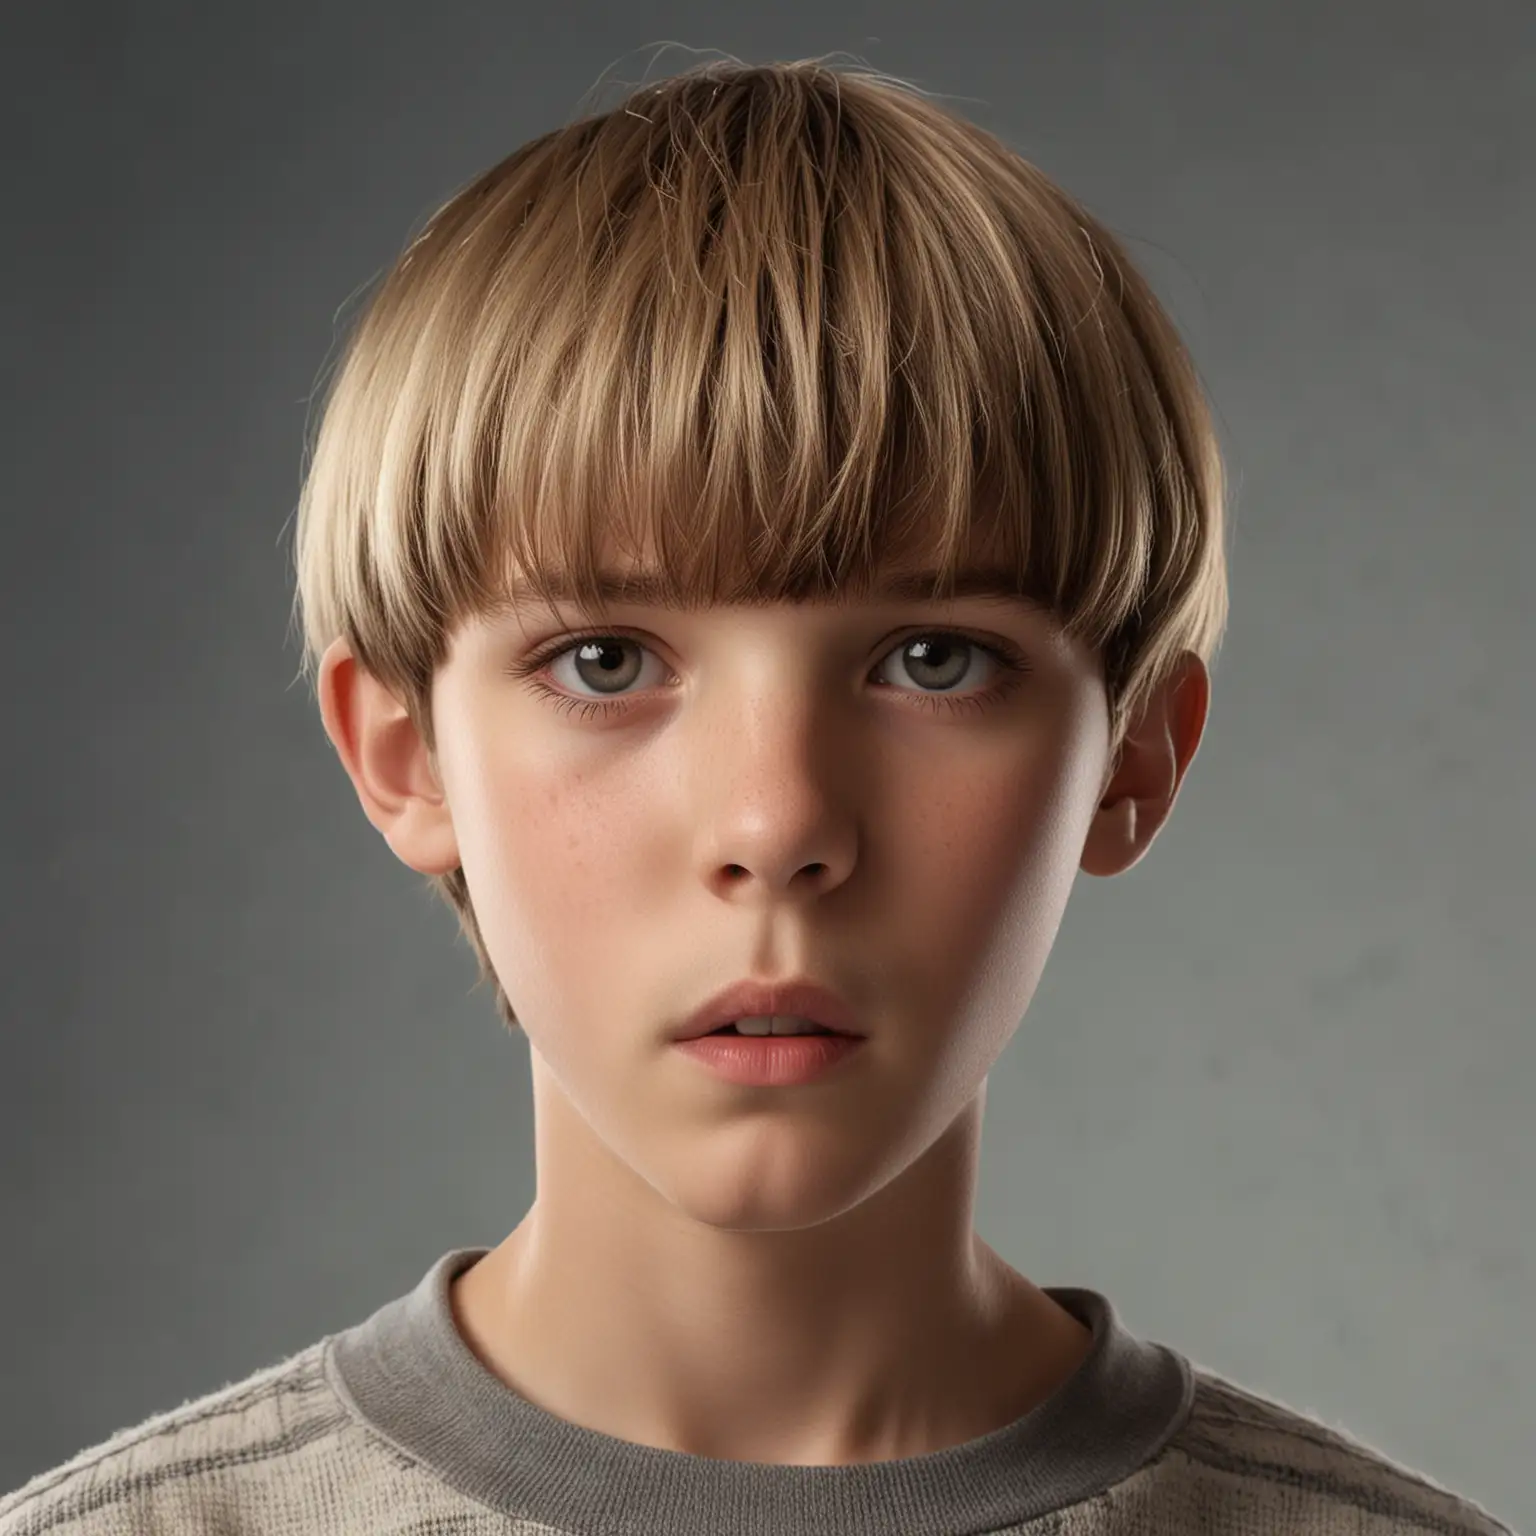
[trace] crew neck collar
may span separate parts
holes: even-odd
[[[467,1246],[439,1257],[412,1291],[381,1307],[365,1321],[325,1340],[326,1375],[352,1413],[447,1484],[506,1515],[559,1531],[647,1536],[709,1536],[728,1529],[736,1536],[938,1536],[958,1530],[992,1530],[1017,1525],[1093,1496],[1125,1479],[1157,1455],[1186,1419],[1195,1391],[1190,1362],[1167,1346],[1138,1339],[1124,1329],[1107,1297],[1083,1287],[1041,1288],[1093,1331],[1093,1344],[1074,1374],[1043,1402],[1015,1422],[974,1440],[916,1457],[832,1467],[736,1462],[639,1445],[564,1420],[521,1397],[485,1367],[456,1330],[450,1302],[450,1284],[490,1250]]]

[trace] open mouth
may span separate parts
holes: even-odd
[[[772,1029],[768,1031],[737,1029],[735,1025],[720,1025],[720,1029],[711,1029],[710,1035],[729,1035],[737,1040],[802,1040],[808,1035],[821,1035],[850,1041],[853,1035],[846,1035],[837,1029]]]
[[[709,1032],[710,1035],[758,1039],[791,1038],[810,1036],[832,1036],[840,1033],[820,1026],[802,1026],[790,1031],[755,1031],[745,1032],[738,1029],[735,1023],[730,1023]]]

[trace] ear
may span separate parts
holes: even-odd
[[[1084,846],[1081,869],[1088,874],[1105,877],[1119,874],[1140,861],[1171,812],[1180,786],[1199,745],[1207,717],[1210,689],[1208,669],[1196,654],[1187,650],[1126,730],[1124,740],[1110,770]]]
[[[401,862],[422,873],[440,876],[458,867],[460,862],[451,816],[431,755],[403,704],[360,666],[343,638],[328,647],[320,664],[317,689],[324,727],[350,778],[366,815]]]

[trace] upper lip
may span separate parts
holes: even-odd
[[[776,982],[748,979],[731,984],[704,1003],[672,1036],[674,1042],[696,1038],[745,1017],[783,1015],[802,1017],[837,1033],[860,1037],[852,1008],[831,989],[804,978]]]

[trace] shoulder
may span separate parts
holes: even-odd
[[[256,1482],[278,1490],[294,1478],[293,1458],[317,1440],[342,1433],[352,1421],[324,1376],[324,1339],[245,1378],[117,1432],[0,1497],[0,1536],[172,1536],[213,1528],[230,1533],[247,1530],[253,1491],[257,1509],[267,1502]]]
[[[1320,1419],[1195,1367],[1193,1400],[1190,1411],[1160,1462],[1187,1487],[1192,1528],[1209,1518],[1213,1505],[1252,1509],[1268,1505],[1276,1510],[1275,1530],[1321,1536],[1346,1531],[1363,1536],[1396,1536],[1400,1533],[1433,1531],[1443,1536],[1515,1536],[1511,1530],[1481,1505]]]

